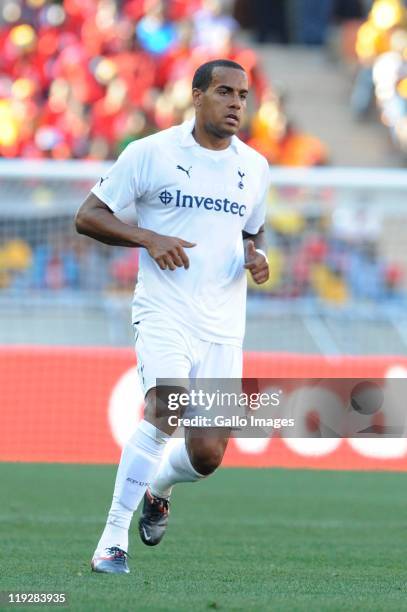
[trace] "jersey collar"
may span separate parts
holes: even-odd
[[[180,126],[181,130],[180,146],[185,147],[200,146],[195,139],[192,134],[193,129],[195,124],[195,118],[186,121]],[[231,146],[237,155],[240,152],[242,143],[238,137],[232,135],[231,142]]]

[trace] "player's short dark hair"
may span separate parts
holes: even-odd
[[[192,88],[195,89],[196,88],[206,92],[212,80],[212,76],[214,68],[220,67],[224,67],[238,69],[245,72],[245,69],[239,64],[231,60],[223,59],[217,59],[205,63],[200,66],[196,71],[193,78],[192,83]]]

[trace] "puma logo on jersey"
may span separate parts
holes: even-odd
[[[180,165],[177,165],[176,169],[178,169],[186,173],[188,177],[189,179],[190,177],[190,172],[192,168],[192,166],[187,170]]]

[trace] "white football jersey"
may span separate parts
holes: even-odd
[[[178,237],[197,244],[185,250],[190,261],[189,269],[161,270],[145,249],[140,249],[139,274],[133,301],[133,321],[139,321],[153,314],[162,314],[169,320],[188,328],[192,334],[206,341],[241,346],[245,329],[246,283],[242,230],[255,235],[264,222],[266,201],[269,184],[269,167],[265,158],[234,136],[227,150],[215,151],[201,147],[192,136],[193,120],[131,143],[123,152],[107,174],[91,191],[116,214],[130,206],[135,206],[139,227],[164,235]]]

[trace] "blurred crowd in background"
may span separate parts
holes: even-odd
[[[356,117],[364,117],[376,99],[382,121],[390,128],[394,140],[407,152],[407,15],[403,0],[2,0],[0,12],[0,157],[103,160],[115,158],[130,141],[171,126],[192,115],[190,89],[193,72],[200,64],[213,58],[228,57],[243,65],[250,76],[252,88],[248,116],[240,136],[275,165],[309,166],[329,163],[329,153],[318,138],[294,128],[292,118],[287,116],[282,99],[263,70],[255,51],[240,41],[239,28],[251,30],[258,41],[288,44],[325,45],[332,22],[349,24],[344,37],[352,58],[360,64],[351,102]],[[333,305],[343,305],[354,299],[376,301],[397,299],[402,294],[403,276],[400,266],[388,261],[380,252],[380,223],[365,203],[353,211],[322,212],[324,205],[307,209],[297,207],[294,195],[291,209],[279,210],[277,189],[271,196],[267,226],[271,275],[269,282],[260,288],[251,284],[249,288],[279,298],[316,298]],[[11,220],[2,229],[7,237],[0,245],[0,290],[96,291],[113,292],[132,290],[138,267],[138,251],[106,247],[73,234],[71,218]]]
[[[281,299],[311,298],[331,306],[347,305],[353,301],[374,303],[396,301],[403,296],[403,275],[400,266],[387,260],[380,252],[379,246],[383,235],[383,222],[376,210],[368,207],[366,198],[362,197],[352,207],[339,205],[336,193],[330,189],[281,188],[272,190],[266,227],[271,275],[269,281],[259,287],[248,278],[250,291]],[[3,233],[19,237],[5,241],[0,250],[0,289],[19,291],[58,293],[77,291],[82,293],[101,292],[106,295],[132,291],[138,270],[138,250],[106,246],[74,234],[70,215],[58,218],[14,220]]]
[[[405,4],[402,0],[375,0],[370,11],[367,19],[358,29],[355,47],[360,66],[354,88],[351,101],[354,114],[360,118],[364,118],[375,105],[378,109],[380,118],[383,124],[388,127],[394,144],[405,154],[407,154],[407,10]]]
[[[267,283],[257,287],[248,276],[249,289],[282,298],[315,298],[331,306],[348,305],[351,301],[362,302],[397,301],[403,294],[403,271],[400,265],[390,261],[381,253],[380,246],[384,231],[382,217],[375,208],[369,206],[369,197],[361,194],[358,201],[354,201],[352,206],[342,205],[335,190],[326,188],[285,188],[272,191],[267,223],[268,258],[270,263],[270,277]]]
[[[332,24],[340,24],[365,17],[371,6],[373,0],[235,0],[235,15],[243,27],[253,29],[256,35],[256,40],[261,43],[270,42],[285,44],[312,45],[323,45],[327,42]]]
[[[270,79],[263,71],[256,51],[241,43],[241,29],[252,30],[256,41],[288,44],[323,45],[328,41],[332,24],[342,24],[347,57],[357,58],[359,66],[351,101],[354,116],[363,117],[376,105],[383,123],[389,127],[393,140],[403,152],[407,152],[407,9],[403,0],[1,0],[0,10],[0,157],[114,159],[128,142],[180,122],[191,115],[190,83],[195,70],[202,62],[219,57],[227,57],[241,63],[250,75],[253,94],[241,137],[277,165],[320,165],[329,162],[329,152],[319,139],[294,127],[295,118],[287,117],[282,98]]]
[[[327,163],[327,150],[317,138],[294,130],[286,116],[280,97],[262,70],[255,51],[236,42],[238,23],[220,0],[3,0],[0,11],[0,156],[9,157],[68,159],[74,158],[97,159],[114,158],[131,141],[180,122],[191,115],[191,82],[194,71],[203,62],[220,57],[233,59],[244,66],[250,76],[253,94],[247,120],[241,133],[242,138],[263,153],[271,163],[289,165],[313,165]]]
[[[57,231],[54,223],[48,225],[49,232],[43,228],[36,239],[32,229],[28,230],[28,223],[23,223],[19,228],[18,233],[19,237],[6,241],[0,251],[0,288],[14,291],[30,291],[31,293],[48,291],[53,293],[68,291],[95,292],[110,292],[133,289],[138,270],[138,249],[123,249],[105,246],[99,243],[78,237],[72,233],[72,220],[67,218],[59,220]]]

